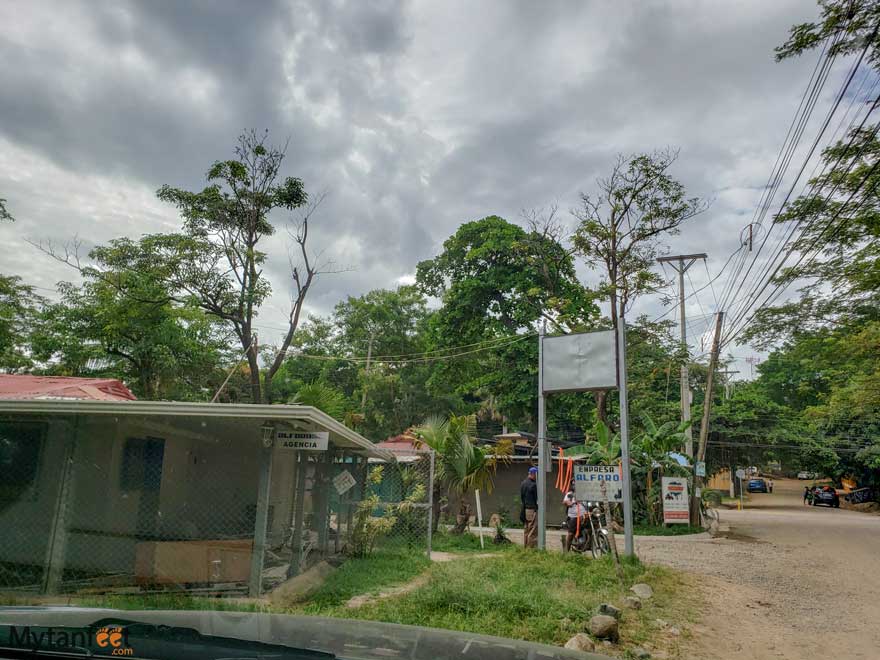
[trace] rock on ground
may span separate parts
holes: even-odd
[[[615,619],[619,620],[621,616],[621,611],[616,607],[608,603],[603,603],[598,606],[597,610],[597,614],[610,616],[615,618]]]
[[[641,599],[650,599],[653,595],[653,590],[650,585],[643,583],[637,583],[631,587],[631,591],[632,591]]]
[[[641,599],[636,596],[627,596],[624,600],[624,604],[627,608],[632,609],[641,609],[642,605]]]
[[[606,615],[596,615],[591,618],[589,626],[590,633],[597,638],[615,641],[619,640],[618,623],[616,618]]]
[[[642,660],[646,659],[651,658],[651,653],[648,651],[640,647],[635,647],[630,650],[631,655],[635,658],[642,659]]]
[[[589,636],[583,633],[578,633],[567,641],[563,648],[584,652],[591,652],[595,650],[595,644]]]

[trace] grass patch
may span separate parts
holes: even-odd
[[[618,581],[612,559],[590,560],[578,556],[539,552],[515,548],[490,558],[473,558],[432,565],[427,584],[407,594],[366,605],[355,610],[337,610],[323,612],[329,615],[458,630],[552,644],[561,644],[578,632],[582,632],[600,602],[621,602],[625,592]],[[680,580],[676,573],[660,567],[646,567],[636,560],[624,561],[626,588],[638,581],[648,582],[655,589],[656,597],[646,602],[642,610],[626,610],[621,627],[621,635],[626,642],[640,643],[652,637],[655,618],[674,620],[685,616],[671,614],[668,604],[682,605]]]
[[[330,574],[325,582],[315,591],[310,594],[299,609],[305,614],[320,614],[329,609],[343,606],[354,595],[377,593],[385,588],[405,583],[423,572],[431,564],[425,554],[417,551],[406,553],[390,552],[386,550],[379,550],[369,557],[348,559],[337,570]]]
[[[641,536],[673,536],[694,534],[701,533],[705,531],[702,527],[678,524],[668,526],[660,525],[635,524],[634,527],[634,535]]]
[[[480,543],[479,536],[472,533],[466,533],[458,535],[441,530],[434,534],[432,538],[432,550],[445,552],[460,553],[472,553],[493,552],[512,547],[513,544],[496,545],[492,543],[493,533],[488,533],[484,534],[484,538],[485,548],[481,548]]]

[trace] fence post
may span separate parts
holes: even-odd
[[[428,491],[427,526],[427,556],[429,560],[431,559],[432,549],[433,517],[433,495],[434,471],[435,451],[429,450],[429,468]]]
[[[259,597],[262,590],[262,578],[267,532],[272,463],[274,451],[271,442],[268,447],[261,443],[259,481],[258,486],[253,545],[249,586],[249,596],[254,597]]]
[[[73,505],[74,489],[73,478],[75,458],[80,424],[80,416],[75,416],[72,426],[69,422],[63,422],[67,429],[64,440],[65,446],[61,467],[57,498],[50,531],[50,541],[47,548],[42,588],[42,592],[48,594],[54,594],[58,592],[62,581],[68,536],[67,531],[67,526],[70,509]]]
[[[291,559],[287,573],[288,578],[298,575],[302,558],[302,546],[304,519],[304,505],[305,487],[308,459],[304,452],[297,452],[296,485],[294,507]]]

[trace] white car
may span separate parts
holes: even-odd
[[[797,474],[797,478],[800,480],[807,480],[816,478],[816,474],[811,472],[806,471],[802,471]]]

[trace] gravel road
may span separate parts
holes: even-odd
[[[880,658],[880,517],[847,510],[802,505],[803,481],[777,480],[773,494],[755,494],[744,512],[722,510],[720,519],[732,529],[726,538],[684,537],[637,539],[636,552],[645,561],[663,564],[700,575],[708,606],[701,623],[692,629],[693,641],[683,654],[683,658],[778,658],[798,660],[825,656],[864,660]]]

